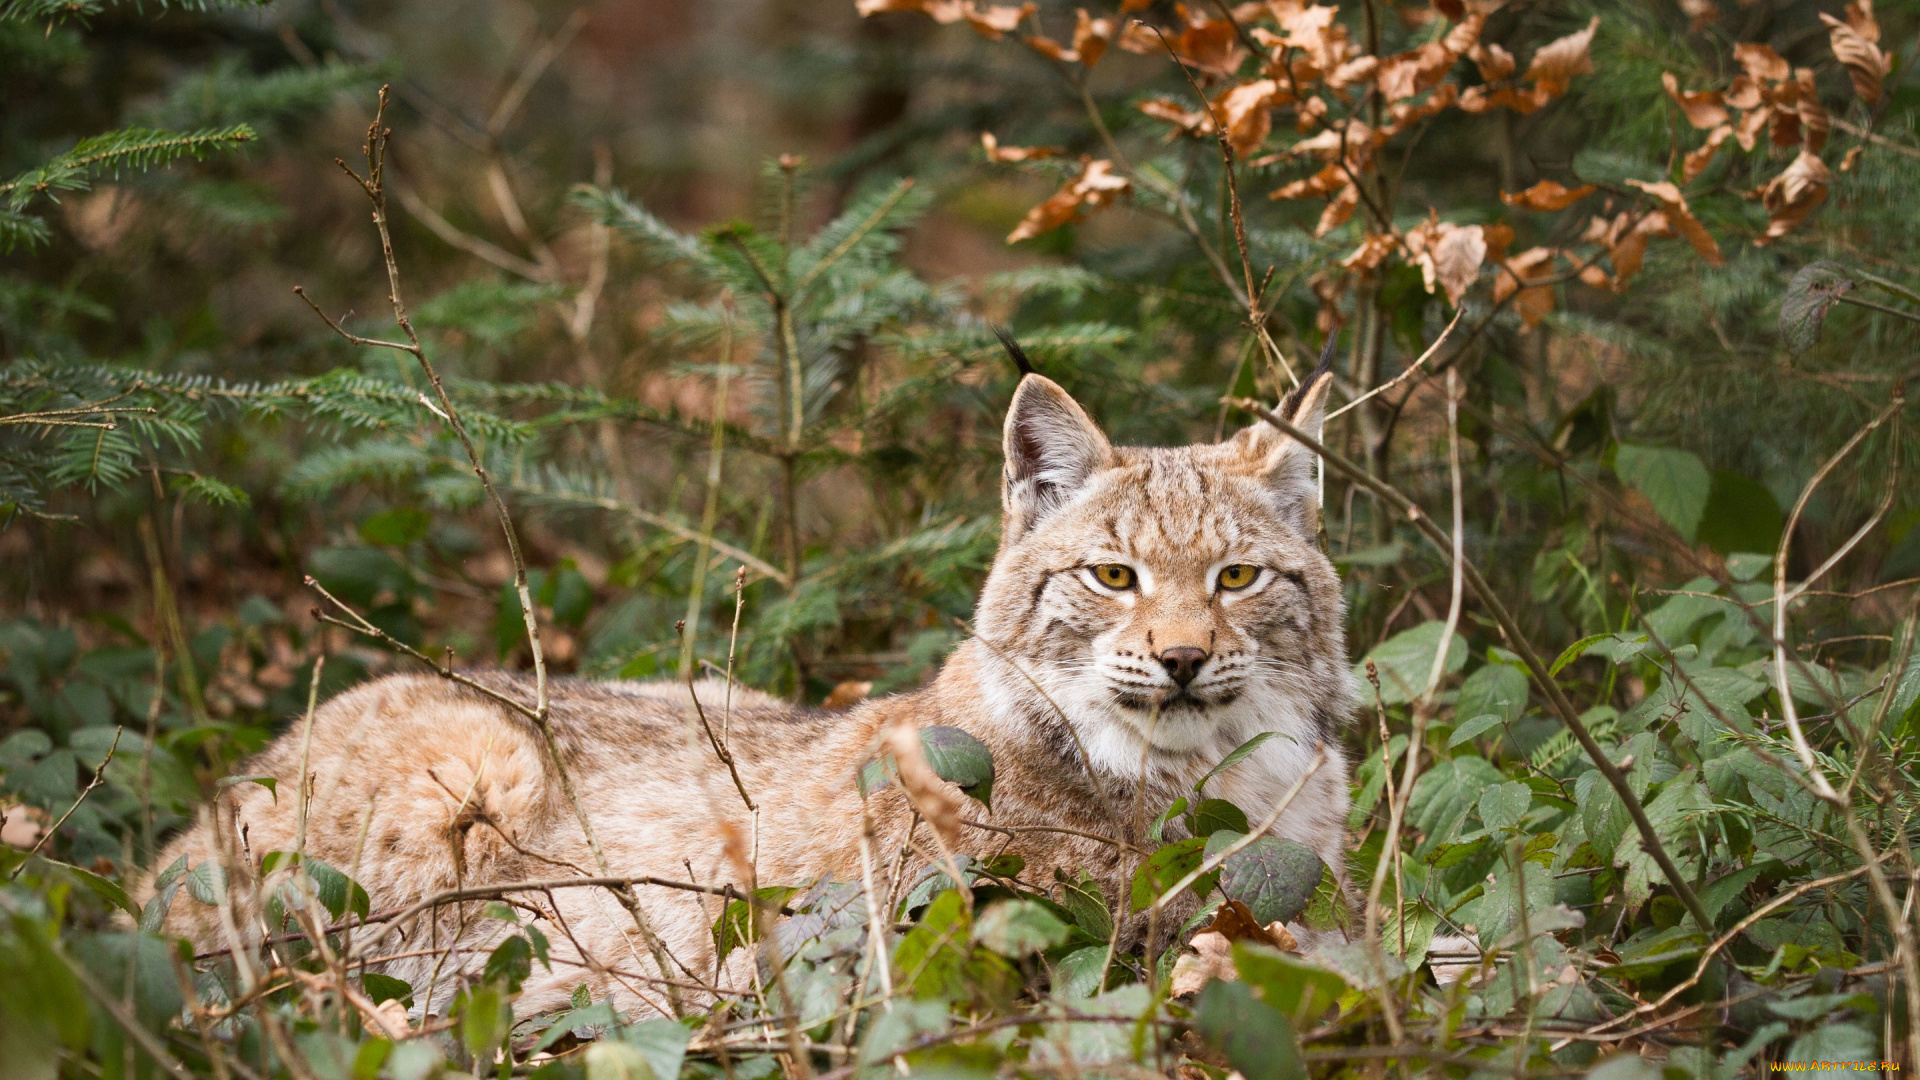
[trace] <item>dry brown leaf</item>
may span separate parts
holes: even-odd
[[[1713,0],[1678,0],[1681,9],[1690,19],[1689,31],[1695,33],[1700,33],[1719,19],[1718,5]]]
[[[1336,162],[1325,166],[1312,176],[1291,182],[1270,194],[1270,198],[1277,200],[1293,200],[1311,197],[1326,197],[1334,194],[1351,182],[1348,173]]]
[[[1053,60],[1072,63],[1077,63],[1080,59],[1079,54],[1046,35],[1029,35],[1022,38],[1023,43],[1036,52]]]
[[[1757,108],[1765,103],[1766,98],[1762,83],[1751,75],[1744,73],[1734,78],[1722,95],[1723,102],[1730,107],[1744,110]]]
[[[1197,933],[1213,933],[1221,935],[1230,942],[1248,940],[1271,947],[1279,947],[1280,941],[1270,930],[1256,921],[1249,907],[1243,901],[1228,899],[1218,907],[1210,921],[1198,929]]]
[[[1812,94],[1803,94],[1796,107],[1801,133],[1801,148],[1807,152],[1817,154],[1823,150],[1829,136],[1830,119],[1827,111]]]
[[[865,680],[847,680],[836,684],[822,702],[821,708],[830,711],[845,710],[865,700],[872,691],[873,682]]]
[[[1558,97],[1566,92],[1574,76],[1594,73],[1589,51],[1600,21],[1595,15],[1585,29],[1548,43],[1535,52],[1525,76],[1534,82],[1537,88],[1552,97]]]
[[[1308,98],[1305,102],[1296,105],[1295,120],[1296,130],[1303,134],[1310,131],[1324,122],[1329,113],[1329,107],[1324,97],[1314,96]]]
[[[1514,228],[1504,223],[1494,223],[1482,227],[1483,235],[1488,245],[1487,260],[1498,263],[1505,260],[1507,250],[1515,239]]]
[[[1129,179],[1112,173],[1112,162],[1102,159],[1083,158],[1081,172],[1045,201],[1031,209],[1006,239],[1009,244],[1021,242],[1082,218],[1086,210],[1100,209],[1110,205],[1131,188]]]
[[[1361,272],[1371,272],[1381,266],[1397,245],[1396,238],[1389,234],[1368,234],[1363,240],[1361,246],[1342,260],[1342,265],[1350,270]]]
[[[1310,81],[1316,81],[1350,59],[1352,50],[1345,27],[1336,21],[1337,7],[1317,4],[1301,8],[1275,8],[1275,17],[1284,32],[1278,43],[1301,51],[1310,68]]]
[[[1233,150],[1244,159],[1264,142],[1271,129],[1271,109],[1286,100],[1289,95],[1276,80],[1263,78],[1234,87],[1217,97],[1211,105],[1219,123],[1223,124]]]
[[[882,739],[882,750],[892,756],[902,787],[914,807],[938,835],[949,850],[955,849],[961,837],[964,799],[956,786],[940,778],[925,758],[917,729],[907,723],[898,723],[888,728]]]
[[[1123,16],[1137,10],[1143,10],[1151,7],[1155,0],[1122,0],[1119,14]]]
[[[1477,47],[1487,18],[1484,13],[1475,12],[1462,18],[1446,34],[1441,43],[1456,59],[1467,54]]]
[[[1324,210],[1316,226],[1315,237],[1322,236],[1349,221],[1358,204],[1359,194],[1357,187],[1349,183],[1337,193]]]
[[[1376,81],[1382,98],[1389,102],[1405,100],[1437,84],[1445,77],[1457,57],[1438,42],[1430,42],[1411,50],[1388,57],[1380,63]]]
[[[1078,9],[1076,17],[1076,25],[1073,42],[1073,51],[1078,54],[1080,62],[1088,68],[1095,66],[1103,55],[1114,34],[1114,21],[1110,18],[1092,18],[1085,9]]]
[[[1774,110],[1770,105],[1745,111],[1735,125],[1734,137],[1742,150],[1751,151],[1756,144],[1760,131],[1769,125]]]
[[[1593,184],[1586,184],[1570,189],[1555,180],[1543,179],[1524,191],[1513,193],[1501,192],[1501,199],[1506,204],[1541,211],[1556,211],[1565,209],[1597,190]]]
[[[1233,24],[1223,19],[1210,19],[1196,10],[1180,7],[1179,11],[1183,14],[1187,24],[1172,42],[1174,52],[1188,63],[1203,70],[1217,75],[1232,76],[1248,53],[1239,43],[1238,34]]]
[[[1662,81],[1667,93],[1679,106],[1690,124],[1696,129],[1709,130],[1728,124],[1730,117],[1719,93],[1711,91],[1682,92],[1679,88],[1677,78],[1670,72],[1662,73]]]
[[[1387,130],[1396,134],[1427,118],[1438,114],[1457,102],[1459,95],[1458,84],[1447,82],[1440,85],[1421,102],[1398,102],[1391,106],[1389,111],[1392,122]]]
[[[1537,283],[1552,277],[1552,261],[1558,253],[1555,249],[1536,247],[1505,260],[1501,265],[1505,271],[1496,275],[1492,298],[1497,304],[1512,296],[1514,307],[1521,317],[1524,329],[1531,329],[1553,310],[1554,298],[1552,286]]]
[[[1484,84],[1462,90],[1457,105],[1463,111],[1476,114],[1504,106],[1518,113],[1527,114],[1537,110],[1552,100],[1553,95],[1538,86],[1523,89],[1513,86],[1489,87]]]
[[[1701,146],[1684,155],[1682,173],[1684,181],[1691,182],[1708,168],[1719,149],[1735,131],[1729,123],[1715,128],[1709,132],[1706,142]]]
[[[1209,982],[1218,979],[1224,981],[1237,981],[1238,975],[1233,963],[1230,941],[1223,934],[1208,931],[1196,934],[1189,943],[1195,952],[1182,954],[1177,958],[1171,977],[1170,994],[1177,998],[1197,993]]]
[[[1846,152],[1839,167],[1840,172],[1849,172],[1854,168],[1864,150],[1864,144],[1857,144]]]
[[[1338,160],[1343,156],[1352,163],[1363,164],[1370,159],[1372,151],[1388,139],[1388,132],[1375,130],[1359,120],[1348,120],[1343,126],[1329,128],[1318,134],[1295,143],[1286,150],[1291,155],[1310,154],[1322,160]]]
[[[1136,107],[1144,114],[1174,125],[1180,131],[1194,135],[1212,134],[1215,130],[1213,117],[1207,111],[1186,109],[1170,98],[1156,98],[1140,102]]]
[[[974,4],[967,5],[966,20],[975,31],[992,40],[1000,40],[1004,34],[1015,30],[1022,21],[1036,10],[1036,4],[1029,2],[1016,7],[1003,5],[991,5],[984,8]]]
[[[1749,76],[1758,81],[1779,81],[1790,78],[1790,66],[1771,46],[1762,43],[1744,42],[1736,44],[1734,51],[1735,59]]]
[[[856,0],[856,10],[863,18],[886,12],[915,12],[927,15],[936,22],[945,25],[964,20],[978,32],[991,39],[998,40],[1006,33],[1016,29],[1020,22],[1037,9],[1032,1],[1017,7],[1002,5],[982,6],[970,0]]]
[[[1769,226],[1765,233],[1754,241],[1756,245],[1764,245],[1792,231],[1825,199],[1830,181],[1829,169],[1818,155],[1803,150],[1785,170],[1753,194],[1760,198],[1769,215]]]
[[[999,145],[994,135],[989,132],[982,132],[981,139],[988,161],[998,163],[1018,162],[1043,159],[1058,156],[1064,152],[1062,148],[1050,146],[1023,147]]]
[[[31,849],[37,844],[49,826],[49,815],[40,808],[20,803],[0,805],[0,843],[18,849]]]
[[[1343,63],[1327,74],[1325,80],[1328,88],[1339,89],[1374,79],[1381,69],[1381,59],[1372,55],[1364,55]]]
[[[1724,262],[1724,258],[1712,236],[1692,214],[1677,186],[1668,181],[1652,182],[1629,179],[1625,183],[1650,195],[1660,203],[1668,224],[1681,236],[1685,238],[1710,266],[1721,266]]]
[[[1405,239],[1409,264],[1421,268],[1425,287],[1430,295],[1441,288],[1451,305],[1457,307],[1465,293],[1477,279],[1489,248],[1482,229],[1479,225],[1463,226],[1438,221],[1436,216],[1430,216],[1430,220],[1407,232]]]
[[[1609,288],[1616,292],[1624,292],[1628,283],[1641,269],[1648,240],[1655,236],[1671,237],[1677,235],[1662,212],[1656,211],[1636,217],[1631,211],[1623,211],[1610,218],[1593,217],[1582,240],[1604,245],[1615,270],[1611,277],[1601,273],[1597,281],[1592,273],[1597,267],[1589,267],[1581,275],[1583,281]]]
[[[1436,12],[1449,19],[1457,20],[1462,18],[1465,10],[1463,0],[1433,0],[1433,6]]]
[[[1848,20],[1844,22],[1824,13],[1819,14],[1821,21],[1828,26],[1830,43],[1834,56],[1847,70],[1856,94],[1867,104],[1877,103],[1882,93],[1882,81],[1891,71],[1892,59],[1877,46],[1880,30],[1872,11],[1871,0],[1854,0],[1846,9]]]
[[[1126,24],[1113,44],[1125,51],[1142,55],[1160,54],[1164,55],[1166,48],[1161,35],[1154,27],[1139,20],[1132,20]]]
[[[1466,54],[1474,61],[1484,82],[1495,82],[1511,76],[1516,69],[1516,60],[1510,52],[1500,45],[1491,43],[1479,43]]]

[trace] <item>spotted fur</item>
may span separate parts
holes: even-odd
[[[1002,545],[977,605],[975,631],[926,688],[829,715],[721,684],[556,681],[551,690],[556,745],[612,873],[735,886],[861,880],[863,836],[870,838],[878,889],[896,897],[927,867],[933,841],[896,784],[863,799],[853,779],[891,724],[961,726],[988,744],[998,767],[991,810],[970,802],[958,847],[971,854],[1017,853],[1033,886],[1052,889],[1055,869],[1092,872],[1110,898],[1124,898],[1149,820],[1235,748],[1263,731],[1280,734],[1206,786],[1260,821],[1297,785],[1302,787],[1273,830],[1305,842],[1343,875],[1348,769],[1340,743],[1350,701],[1339,579],[1315,543],[1317,503],[1311,454],[1267,424],[1222,443],[1155,449],[1114,447],[1062,388],[1033,373],[1022,379],[1006,418]],[[255,784],[235,784],[159,857],[228,866],[229,915],[179,893],[167,924],[205,949],[261,940],[262,857],[297,846],[300,761],[312,776],[305,849],[363,882],[377,911],[401,909],[448,889],[595,874],[594,860],[537,728],[487,696],[429,675],[397,675],[364,685],[319,708],[310,737],[297,725],[239,771],[279,778],[278,796]],[[638,893],[647,922],[670,958],[665,974],[631,916],[605,890],[582,888],[516,894],[553,944],[551,970],[536,966],[520,1008],[559,1007],[580,982],[632,1012],[668,1009],[672,993],[694,1001],[754,985],[750,949],[717,962],[712,931],[721,901],[699,893],[644,886]],[[448,904],[374,930],[389,973],[413,983],[420,1009],[439,1013],[509,928],[474,903]],[[758,812],[749,812],[700,729],[693,700],[723,733]],[[1287,406],[1297,427],[1318,430],[1328,380],[1319,374]],[[1102,587],[1090,568],[1123,564],[1136,576],[1131,590]],[[530,701],[533,689],[522,676],[486,674],[487,685]],[[1256,566],[1259,578],[1241,589],[1223,589],[1219,574],[1229,565]],[[1182,686],[1170,656],[1186,656]],[[903,844],[914,852],[893,875]]]

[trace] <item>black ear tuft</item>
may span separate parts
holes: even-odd
[[[1008,329],[1004,327],[994,327],[995,335],[1013,362],[1022,377],[1036,373],[1036,370],[1029,358]]]
[[[1330,372],[1338,340],[1338,332],[1330,332],[1319,356],[1315,369],[1292,390],[1282,402],[1279,411],[1281,415],[1290,418],[1295,415],[1305,394],[1325,375]]]

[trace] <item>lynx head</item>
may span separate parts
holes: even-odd
[[[1313,453],[1264,421],[1221,443],[1167,448],[1114,447],[1079,405],[1055,382],[1029,373],[1015,393],[1004,427],[1003,540],[977,609],[977,629],[998,653],[1001,692],[1033,701],[1033,682],[1064,712],[1098,767],[1124,775],[1137,772],[1144,759],[1178,773],[1190,759],[1208,764],[1259,731],[1282,731],[1306,754],[1343,724],[1350,696],[1339,579],[1315,541],[1318,499]],[[1294,426],[1314,434],[1320,430],[1330,377],[1318,371],[1280,407]]]

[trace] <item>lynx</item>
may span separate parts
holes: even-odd
[[[713,679],[690,683],[555,681],[550,705],[558,749],[611,872],[719,887],[846,881],[894,898],[956,854],[1021,856],[1023,882],[1053,889],[1056,870],[1092,873],[1108,898],[1124,898],[1151,819],[1237,747],[1263,731],[1279,734],[1205,786],[1260,821],[1298,786],[1271,831],[1307,844],[1341,876],[1350,775],[1340,743],[1351,699],[1339,578],[1315,543],[1318,514],[1312,453],[1265,422],[1221,443],[1169,448],[1115,447],[1061,386],[1031,373],[1018,386],[1004,424],[1003,538],[978,602],[973,632],[925,688],[833,713],[809,710]],[[595,875],[595,862],[537,727],[486,695],[430,674],[387,676],[334,698],[243,767],[242,775],[278,777],[278,796],[257,784],[234,784],[159,860],[226,865],[230,904],[217,908],[177,894],[167,925],[207,949],[260,940],[261,857],[297,846],[364,883],[376,911],[400,909],[455,888]],[[579,887],[514,894],[552,943],[552,969],[535,966],[521,1008],[561,1007],[578,984],[632,1013],[666,1009],[675,993],[698,996],[751,985],[755,969],[746,948],[717,963],[714,931],[722,896],[641,884],[634,894],[653,941],[610,891]],[[952,795],[962,809],[950,838],[934,835],[900,782],[863,794],[855,778],[891,730],[957,726],[985,743],[997,766],[989,808]],[[443,1012],[461,973],[475,973],[509,927],[471,901],[438,905],[356,933],[380,936],[388,973],[411,982],[425,1012]],[[1281,406],[1299,429],[1318,432],[1330,377],[1319,371]],[[736,763],[739,786],[702,730],[695,699]],[[302,841],[294,796],[304,759],[312,793]],[[486,685],[531,700],[525,678],[493,674]]]

